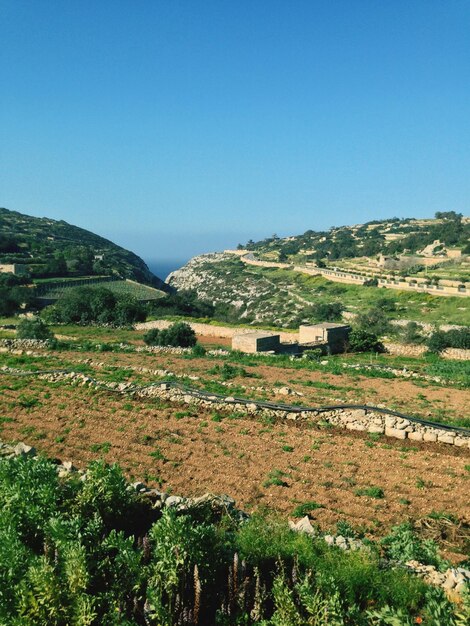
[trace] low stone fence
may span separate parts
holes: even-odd
[[[419,357],[424,355],[427,351],[426,346],[420,345],[408,345],[391,342],[384,342],[384,346],[389,354],[400,356]],[[466,349],[447,348],[439,355],[445,359],[461,360],[465,361],[470,360],[470,350]]]
[[[141,387],[130,383],[103,383],[81,373],[59,370],[51,372],[25,372],[4,366],[0,371],[5,374],[34,375],[51,382],[66,381],[76,385],[106,390],[143,398],[157,398],[164,401],[204,406],[232,412],[246,412],[250,415],[284,420],[317,422],[351,430],[378,434],[402,440],[407,439],[421,442],[442,443],[470,449],[470,429],[443,425],[405,416],[390,410],[378,407],[349,405],[312,408],[262,402],[241,399],[230,396],[226,397],[196,389],[184,387],[173,382],[162,382]]]
[[[250,265],[268,268],[292,269],[293,266],[291,264],[279,262],[269,261],[263,261],[252,258],[248,255],[249,256],[241,256],[240,259],[243,263]]]
[[[298,342],[298,333],[294,332],[278,331],[268,331],[258,328],[235,328],[223,326],[218,326],[197,322],[192,322],[185,319],[184,322],[190,325],[196,334],[201,336],[219,338],[231,338],[235,335],[253,333],[261,330],[267,334],[280,335],[280,341],[288,343]],[[175,322],[164,320],[154,320],[156,321],[143,322],[135,325],[136,330],[147,330],[152,328],[165,329]]]

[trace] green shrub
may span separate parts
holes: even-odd
[[[325,322],[329,321],[333,322],[341,320],[341,316],[344,308],[341,302],[319,302],[312,305],[304,314],[306,313],[310,316],[317,322]]]
[[[304,350],[302,357],[310,361],[314,361],[318,362],[322,356],[323,355],[323,351],[319,348],[315,348],[315,349]]]
[[[401,332],[401,337],[402,341],[406,344],[417,345],[424,343],[425,339],[421,331],[421,326],[416,322],[410,321],[403,328]]]
[[[381,541],[383,547],[388,558],[402,562],[412,560],[416,560],[427,565],[433,565],[437,567],[441,567],[447,563],[439,557],[436,544],[430,540],[423,540],[418,537],[412,526],[408,521],[397,526],[393,527],[391,533]]]
[[[110,525],[114,524],[119,526],[132,511],[135,503],[135,496],[127,487],[127,483],[120,467],[116,464],[110,465],[101,460],[91,463],[87,471],[86,479],[78,494],[77,501],[78,509],[81,515],[86,516],[98,514],[106,524]]]
[[[206,350],[201,344],[195,343],[197,344],[193,346],[192,353],[193,357],[203,357],[205,356],[207,351]]]
[[[148,345],[154,346],[189,347],[194,347],[196,344],[196,336],[194,331],[189,324],[182,322],[176,322],[168,327],[167,329],[160,330],[155,328],[148,331],[144,336],[144,342]]]
[[[26,318],[21,320],[17,327],[17,339],[25,339],[48,340],[53,339],[54,335],[45,322],[39,318],[34,318],[32,319]]]
[[[382,488],[374,486],[363,488],[355,490],[355,495],[360,496],[366,496],[378,499],[384,498],[384,492]]]
[[[307,501],[309,502],[302,503],[298,505],[293,509],[292,514],[295,517],[303,517],[307,515],[316,509],[323,508],[323,505],[319,504],[314,501]]]
[[[384,352],[384,346],[378,339],[377,335],[364,329],[356,328],[351,331],[348,340],[348,347],[353,352]]]
[[[391,325],[384,309],[379,305],[372,308],[365,312],[358,314],[356,320],[356,324],[359,329],[380,336],[385,334],[390,331]]]
[[[452,329],[446,332],[438,330],[431,334],[426,343],[428,350],[434,353],[439,353],[447,348],[470,349],[470,328],[464,328],[460,329]]]

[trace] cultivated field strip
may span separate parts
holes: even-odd
[[[293,415],[304,419],[309,416],[328,416],[333,425],[346,427],[352,430],[366,430],[401,439],[407,438],[407,433],[410,439],[421,441],[424,438],[415,436],[415,431],[409,429],[410,424],[416,425],[418,433],[422,430],[433,435],[423,441],[433,442],[452,443],[464,447],[470,447],[470,429],[421,419],[386,408],[362,404],[340,404],[311,407],[261,401],[234,397],[206,391],[187,386],[172,380],[163,380],[145,385],[137,385],[130,383],[122,383],[116,387],[80,373],[65,369],[22,371],[3,368],[0,373],[6,375],[51,377],[53,382],[59,380],[82,381],[82,384],[114,393],[140,396],[167,395],[171,398],[187,403],[198,400],[206,404],[222,405],[223,407],[248,408],[251,413],[264,412],[272,412],[273,416],[283,418]],[[361,427],[361,420],[349,419],[356,414],[364,418],[367,414],[385,416],[385,421],[382,428],[379,422],[373,420],[370,424]],[[439,436],[441,430],[458,440],[453,442],[448,438]],[[387,422],[387,418],[397,418],[401,425],[395,428],[397,422]],[[172,392],[177,392],[178,398],[172,397]],[[339,413],[340,419],[334,419]],[[346,419],[340,418],[345,413]]]

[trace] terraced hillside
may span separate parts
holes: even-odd
[[[153,274],[142,259],[135,254],[94,233],[61,220],[59,221],[48,218],[37,218],[0,207],[0,264],[19,264],[33,277],[65,277],[69,276],[110,275],[123,279],[127,278],[156,287],[165,291],[168,289],[164,282]]]
[[[155,288],[130,280],[116,280],[111,277],[107,278],[98,278],[55,281],[48,282],[41,284],[37,287],[38,300],[50,303],[58,299],[72,289],[78,286],[97,286],[104,287],[117,295],[126,295],[131,296],[137,300],[143,302],[157,300],[163,297],[163,292]]]
[[[194,290],[200,298],[216,305],[216,310],[231,321],[296,328],[302,322],[316,321],[314,305],[336,303],[342,307],[346,318],[374,307],[381,308],[390,319],[403,319],[442,324],[468,324],[470,319],[470,306],[467,298],[448,297],[440,298],[429,294],[380,289],[376,287],[332,282],[320,276],[311,276],[286,268],[271,268],[245,264],[234,254],[218,253],[202,255],[194,258],[182,268],[171,274],[168,279],[170,285],[178,290]]]
[[[359,225],[334,227],[327,231],[320,231],[309,230],[300,235],[281,238],[276,235],[257,242],[250,241],[245,245],[238,246],[258,253],[267,259],[283,261],[290,260],[333,261],[346,258],[373,257],[379,254],[390,255],[418,255],[436,240],[441,241],[435,252],[436,259],[445,260],[447,250],[458,251],[464,255],[470,254],[470,219],[454,212],[437,212],[435,219],[398,219],[378,220]],[[451,258],[455,258],[451,251]]]

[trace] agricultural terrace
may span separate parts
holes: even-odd
[[[139,301],[144,301],[157,300],[165,294],[157,289],[129,280],[122,280],[98,279],[94,278],[86,279],[65,279],[61,280],[55,279],[50,287],[47,281],[40,282],[41,296],[39,297],[49,300],[59,299],[63,295],[72,288],[79,286],[104,287],[117,295],[122,295],[131,296]]]
[[[249,511],[267,507],[290,516],[298,506],[311,507],[310,515],[323,529],[333,528],[338,521],[345,521],[372,536],[382,536],[395,524],[406,519],[421,523],[422,519],[448,520],[454,530],[443,539],[437,521],[433,537],[439,541],[447,556],[456,562],[463,558],[468,546],[470,458],[469,451],[442,444],[424,444],[332,428],[321,424],[304,424],[256,418],[243,412],[236,414],[159,400],[139,400],[134,397],[4,373],[1,377],[0,415],[3,441],[24,440],[50,456],[69,459],[81,468],[98,455],[109,461],[119,461],[130,479],[147,481],[151,485],[180,495],[199,495],[205,492],[226,493],[235,498],[239,506]],[[78,370],[104,382],[143,384],[171,379],[210,391],[249,398],[313,406],[331,403],[357,403],[380,404],[414,415],[469,426],[468,367],[465,363],[432,359],[402,359],[384,355],[375,360],[365,356],[352,355],[329,357],[326,364],[275,357],[258,357],[233,353],[206,355],[134,352],[142,343],[142,332],[62,326],[56,329],[64,339],[55,350],[36,350],[31,354],[0,353],[0,365],[22,371],[62,369]],[[388,370],[405,367],[417,375],[411,379]],[[131,345],[126,351],[116,346],[121,340]]]
[[[313,276],[282,268],[267,268],[244,264],[238,258],[227,256],[212,262],[207,261],[195,267],[189,275],[191,280],[199,281],[197,289],[200,296],[211,301],[223,303],[234,301],[242,303],[237,312],[239,321],[256,320],[256,324],[275,325],[286,327],[298,327],[300,319],[309,318],[309,306],[339,302],[346,313],[353,314],[361,313],[375,307],[381,308],[391,320],[411,320],[436,324],[451,324],[464,325],[468,324],[470,309],[469,298],[441,297],[433,295],[334,282],[319,276]]]

